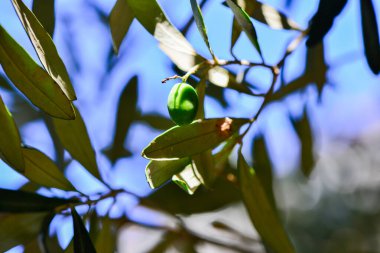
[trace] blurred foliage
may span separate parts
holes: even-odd
[[[156,39],[158,46],[170,60],[171,70],[175,75],[163,79],[162,83],[177,79],[194,86],[200,97],[195,121],[178,127],[169,118],[155,111],[146,112],[141,106],[143,77],[150,72],[133,73],[119,93],[114,119],[114,131],[109,133],[111,144],[98,150],[88,129],[93,127],[85,121],[86,115],[80,112],[86,98],[77,98],[73,72],[80,73],[83,67],[76,50],[86,47],[72,39],[73,25],[70,17],[62,18],[63,29],[56,30],[55,1],[34,0],[31,9],[21,0],[10,0],[39,60],[39,64],[4,26],[0,24],[0,61],[2,68],[0,75],[0,159],[8,166],[24,177],[27,182],[17,190],[0,189],[0,251],[4,252],[18,245],[23,245],[24,252],[122,252],[121,234],[135,226],[161,233],[159,240],[145,248],[145,252],[271,252],[379,252],[378,234],[379,228],[378,213],[379,207],[365,201],[367,197],[373,199],[378,197],[380,182],[374,182],[371,188],[363,186],[344,191],[332,183],[329,192],[314,193],[316,182],[321,184],[337,171],[325,172],[319,165],[327,156],[317,159],[316,150],[317,135],[312,122],[307,87],[315,87],[321,102],[323,89],[329,81],[328,74],[330,67],[326,60],[324,39],[348,2],[347,0],[321,0],[307,27],[303,28],[284,12],[262,1],[228,0],[222,3],[232,15],[230,39],[230,59],[221,59],[215,52],[205,20],[208,4],[215,4],[213,0],[203,1],[189,0],[188,6],[192,13],[180,31],[167,16],[166,12],[156,0],[117,0],[109,14],[94,2],[85,1],[86,7],[93,11],[111,38],[106,48],[105,74],[100,78],[99,95],[106,92],[105,85],[111,72],[119,71],[120,62],[130,56],[123,50],[123,41],[130,39],[134,22]],[[255,129],[269,105],[295,94],[301,94],[306,98],[300,102],[302,110],[301,116],[291,113],[286,116],[300,145],[299,168],[290,179],[279,179],[276,175],[267,131]],[[113,169],[119,160],[140,155],[148,160],[145,173],[148,184],[154,190],[142,197],[124,186],[109,184],[109,177],[114,171],[102,168],[105,159]],[[364,56],[372,74],[380,74],[380,55],[379,34],[375,8],[372,0],[360,0],[360,13]],[[227,90],[243,94],[259,105],[252,113],[241,118],[228,115],[206,118],[207,98],[212,98],[226,111],[240,103],[225,95]],[[24,126],[38,121],[45,125],[54,148],[54,160],[46,153],[28,145],[21,131]],[[284,50],[278,57],[278,62],[268,64],[264,49],[268,43],[260,38],[258,22],[267,29],[291,34],[291,42],[282,41]],[[66,168],[71,161],[76,161],[105,188],[99,193],[88,192],[69,180]],[[306,43],[305,70],[286,83],[284,75],[287,58]],[[215,217],[204,222],[204,231],[197,232],[187,221],[193,217],[223,214],[238,208],[240,202],[246,210],[242,227],[237,228],[241,217],[224,215],[222,221]],[[145,148],[136,152],[133,143],[136,139],[131,130],[143,125],[160,132]],[[68,245],[62,245],[58,230],[50,231],[55,218],[69,218],[73,229],[73,236]],[[191,26],[197,27],[200,36],[208,50],[209,56],[203,56],[187,39]],[[254,55],[259,60],[253,61],[237,57],[233,52],[239,38],[245,36],[254,48],[245,48],[247,59]],[[266,87],[259,87],[247,76],[252,69],[263,69],[270,73]],[[122,195],[135,200],[134,209],[154,213],[141,221],[119,201]],[[67,47],[71,69],[66,67],[53,40],[58,32]],[[249,146],[247,134],[253,132],[251,155],[245,155],[243,147]],[[248,236],[245,232],[250,219],[256,236]],[[108,200],[112,202],[105,212],[100,212],[101,203]],[[118,208],[125,210],[118,217],[112,217],[112,211]],[[283,4],[290,9],[298,2],[286,0]],[[334,176],[343,181],[347,175],[341,174]],[[136,168],[133,173],[143,173],[143,168]],[[212,228],[213,233],[207,233],[206,225]],[[231,236],[230,240],[223,239],[223,234]],[[318,199],[311,204],[307,198]],[[96,100],[91,107],[98,107]],[[207,251],[205,245],[213,248]]]

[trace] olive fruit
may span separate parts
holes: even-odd
[[[171,118],[177,125],[182,125],[191,123],[194,119],[197,113],[198,105],[198,96],[196,90],[190,85],[186,83],[176,83],[172,88],[169,94],[168,99],[167,107]]]

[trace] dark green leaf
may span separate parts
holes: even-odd
[[[6,76],[1,73],[0,74],[0,88],[3,88],[8,91],[14,91],[13,88],[12,84],[10,83],[6,77]]]
[[[212,155],[212,151],[211,149],[203,152],[199,154],[192,156],[192,166],[195,173],[197,177],[205,186],[210,187],[215,179],[216,179],[217,173],[215,169],[213,156]]]
[[[58,119],[53,119],[53,123],[56,133],[65,149],[70,153],[73,158],[79,162],[94,176],[99,179],[101,179],[99,172],[97,163],[96,159],[96,155],[91,143],[87,130],[86,126],[84,122],[78,109],[74,107],[75,112],[77,116],[76,116],[75,120],[70,121]]]
[[[0,231],[2,231],[0,234],[0,252],[5,252],[10,249],[18,245],[28,243],[37,237],[41,230],[42,224],[47,214],[48,213],[32,213],[30,214],[11,214],[3,216],[0,216]]]
[[[168,118],[159,114],[153,113],[149,114],[140,115],[138,119],[140,121],[143,123],[145,123],[151,127],[160,130],[166,130],[174,126],[174,123]]]
[[[74,208],[72,208],[71,211],[73,221],[74,233],[74,253],[96,253],[96,251],[94,246],[85,227],[81,218],[78,214]]]
[[[33,4],[32,9],[33,12],[49,35],[53,38],[54,31],[55,27],[55,0],[33,0]]]
[[[276,253],[294,253],[295,250],[281,222],[268,197],[264,186],[254,169],[249,167],[244,158],[240,149],[238,161],[239,179],[242,196],[249,215],[254,226],[264,242],[268,246]]]
[[[129,29],[132,22],[134,18],[134,16],[126,0],[117,0],[117,1],[112,10],[109,17],[109,21],[113,42],[113,47],[115,52],[118,53],[121,44]]]
[[[170,129],[157,137],[143,150],[142,155],[146,158],[154,160],[175,160],[180,158],[192,156],[206,150],[214,148],[219,144],[229,138],[231,135],[239,130],[241,126],[249,122],[249,119],[229,118],[218,118],[214,119],[197,120],[190,124],[181,126],[177,126]]]
[[[0,189],[0,212],[12,212],[16,213],[33,212],[38,212],[51,211],[56,207],[68,204],[77,202],[77,201],[66,199],[45,197],[34,193],[22,191],[10,190],[4,189]]]
[[[101,225],[102,225],[101,229],[98,234],[96,239],[95,246],[97,252],[106,253],[114,253],[116,249],[117,235],[117,231],[116,227],[109,218],[103,218],[102,221]]]
[[[231,36],[230,47],[230,51],[231,55],[235,56],[233,52],[233,49],[235,45],[241,34],[242,30],[242,29],[235,17],[233,18],[232,29]]]
[[[0,132],[0,155],[2,155],[8,164],[13,168],[18,171],[23,172],[25,168],[24,158],[23,157],[21,147],[21,140],[19,132],[11,114],[0,96],[0,123],[1,127]]]
[[[76,98],[75,92],[73,88],[68,74],[65,66],[58,53],[53,41],[50,36],[35,16],[25,5],[21,0],[12,0],[13,5],[20,20],[31,41],[40,60],[45,69],[54,80],[61,88],[69,100],[75,100]]]
[[[76,191],[73,185],[67,180],[62,172],[55,164],[51,159],[41,152],[36,149],[30,148],[22,148],[23,153],[25,161],[25,170],[22,174],[27,178],[33,182],[42,186],[56,188],[69,191]]]
[[[202,183],[198,177],[197,176],[194,169],[193,168],[192,164],[189,164],[180,172],[174,175],[173,174],[172,181],[175,183],[182,189],[190,195],[193,195],[198,188]]]
[[[255,171],[265,190],[269,200],[275,210],[277,210],[273,189],[273,176],[272,165],[270,159],[268,150],[263,136],[258,134],[253,141],[252,146],[252,152],[253,164]]]
[[[249,16],[235,1],[231,0],[226,0],[227,4],[231,9],[234,14],[235,17],[242,29],[246,34],[251,42],[254,46],[262,58],[262,55],[260,47],[258,41],[257,34],[252,22],[251,21]]]
[[[153,208],[157,206],[171,213],[188,214],[207,212],[215,210],[227,205],[241,200],[240,193],[234,185],[221,179],[218,179],[213,186],[213,190],[208,190],[202,187],[196,191],[194,195],[189,195],[183,191],[179,190],[177,186],[173,183],[170,183],[164,186],[150,195],[142,199],[141,203],[146,206]]]
[[[371,0],[360,0],[361,12],[361,18],[363,39],[365,51],[367,62],[370,68],[374,74],[380,74],[380,43],[378,26],[375,12],[373,4]]]
[[[321,42],[324,37],[328,32],[332,26],[335,18],[339,15],[345,6],[348,0],[320,0],[319,5],[317,11],[312,18],[310,22],[309,31],[309,36],[306,42],[307,47],[312,47],[316,45]]]
[[[307,49],[306,64],[306,66],[304,74],[309,81],[310,82],[314,82],[318,90],[319,96],[320,98],[325,85],[327,81],[327,77],[326,77],[328,69],[328,67],[325,60],[324,51],[324,46],[323,42],[319,43],[319,44]]]
[[[307,112],[307,108],[305,107],[302,117],[300,119],[296,119],[290,118],[294,128],[300,140],[301,144],[301,163],[300,161],[301,170],[306,177],[309,177],[314,167],[315,163],[314,153],[313,148],[314,148],[313,135],[312,131],[309,117]]]
[[[139,77],[135,76],[130,79],[125,87],[122,92],[119,99],[117,113],[116,117],[114,134],[113,141],[109,148],[105,151],[104,151],[112,163],[113,165],[119,158],[132,155],[132,153],[124,148],[124,144],[130,127],[133,122],[137,119],[138,115],[137,109],[138,93],[138,78]]]
[[[24,249],[23,253],[44,253],[40,247],[38,238],[35,239],[24,245]]]
[[[49,75],[38,65],[37,65],[24,49],[10,36],[2,26],[0,26],[0,62],[6,74],[17,88],[29,98],[32,103],[50,115],[54,117],[66,119],[75,119],[75,114],[71,103],[61,89]]]
[[[210,52],[213,57],[215,57],[212,49],[209,42],[207,31],[204,21],[203,17],[202,12],[199,5],[198,4],[197,0],[190,0],[191,6],[197,27],[200,33]]]
[[[182,170],[183,170],[186,165],[190,163],[190,159],[186,157],[178,160],[158,161],[150,161],[146,167],[145,172],[146,178],[149,184],[152,189],[159,187],[171,179],[174,174],[178,173]]]
[[[180,69],[187,71],[195,65],[205,60],[205,59],[197,54],[191,45],[186,39],[172,24],[168,19],[156,0],[141,0],[137,1],[133,0],[127,0],[128,4],[133,11],[136,18],[146,30],[156,38],[160,44],[159,46]]]

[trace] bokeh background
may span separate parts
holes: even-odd
[[[258,132],[264,134],[276,175],[276,196],[291,237],[300,252],[380,252],[380,175],[379,171],[380,131],[380,78],[371,73],[365,60],[361,34],[359,1],[349,1],[324,41],[326,62],[329,67],[327,75],[327,84],[320,98],[315,87],[309,87],[267,107],[247,137],[249,141]],[[113,166],[101,151],[111,144],[114,132],[117,105],[122,90],[132,76],[138,75],[138,108],[143,114],[158,113],[167,117],[166,104],[167,96],[174,81],[161,85],[161,79],[174,74],[170,60],[157,46],[155,39],[135,20],[117,55],[113,54],[111,36],[107,19],[115,1],[87,0],[55,0],[56,22],[54,41],[70,75],[78,97],[76,104],[81,111],[98,158],[100,168],[107,182],[116,188],[125,188],[141,196],[151,193],[143,172],[148,161],[139,156],[141,151],[160,131],[140,122],[133,123],[125,142],[125,147],[132,152],[133,156],[119,159]],[[0,86],[0,92],[15,117],[25,144],[38,148],[54,159],[55,155],[53,142],[43,120],[36,120],[30,106]],[[232,19],[232,12],[222,5],[222,0],[207,0],[203,10],[211,44],[219,59],[232,59],[229,50]],[[314,137],[314,149],[317,162],[309,181],[304,179],[299,172],[300,143],[288,116],[300,117],[306,104],[311,120]],[[225,90],[227,108],[211,97],[206,97],[206,117],[218,117],[227,116],[252,117],[262,101],[231,90]],[[273,30],[254,20],[264,57],[268,63],[277,63],[290,39],[296,36],[297,32]],[[318,1],[284,0],[264,0],[269,4],[284,12],[302,27],[306,28],[318,5]],[[235,229],[255,237],[255,232],[248,226],[247,217],[241,205],[235,205],[222,211],[186,218],[196,229],[205,229],[211,215],[219,215],[234,220]],[[33,48],[14,11],[10,1],[0,1],[0,24],[38,61]],[[75,187],[87,194],[106,190],[75,161],[68,164],[66,174]],[[155,241],[160,235],[132,227],[120,233],[119,244],[121,252],[144,252],[141,248],[141,241]],[[170,19],[178,28],[182,28],[192,14],[189,0],[158,0]],[[136,199],[122,195],[110,213],[114,218],[126,212],[137,219],[146,219],[158,222],[167,222],[163,219],[136,207]],[[304,43],[287,59],[284,79],[287,83],[301,74],[305,67],[306,48]],[[0,161],[0,188],[17,189],[28,181]],[[65,247],[72,238],[71,218],[57,217],[53,221],[52,231],[57,231],[60,245]],[[240,58],[255,61],[259,59],[247,38],[241,35],[234,52]],[[264,90],[270,84],[270,73],[259,68],[249,72],[247,80]],[[186,36],[201,55],[210,56],[194,24]],[[40,189],[42,195],[63,195],[60,191]],[[110,203],[106,201],[97,208],[100,214],[105,213]],[[380,1],[373,1],[379,23],[380,11]],[[205,244],[203,252],[221,252]],[[24,252],[22,247],[16,247],[8,253]],[[248,141],[243,150],[247,155],[251,153]],[[31,8],[33,1],[24,1]]]

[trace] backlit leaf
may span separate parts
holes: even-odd
[[[256,49],[262,58],[262,55],[261,50],[259,45],[256,31],[251,20],[249,16],[235,1],[231,0],[226,0],[227,4],[231,9],[237,21],[241,27],[244,32],[245,32],[249,39]]]
[[[46,212],[41,213],[11,214],[0,217],[0,231],[4,231],[0,235],[0,252],[5,252],[10,249],[16,246],[21,244],[25,244],[31,241],[37,237],[40,232],[42,224],[47,214]]]
[[[199,154],[192,156],[192,165],[194,172],[199,180],[206,186],[210,188],[218,173],[215,171],[214,160],[212,155],[212,151],[211,149],[203,152]]]
[[[26,177],[33,182],[38,184],[42,186],[56,188],[69,191],[76,191],[72,184],[67,180],[62,172],[51,159],[41,152],[36,149],[30,148],[22,148],[23,153],[25,161],[25,170],[22,174]]]
[[[198,4],[197,0],[190,0],[191,6],[195,20],[198,30],[200,33],[210,52],[213,57],[214,57],[214,54],[209,42],[207,31],[204,21],[203,17],[202,12],[199,5]]]
[[[242,30],[242,29],[235,17],[233,18],[232,29],[231,35],[230,48],[230,52],[234,57],[233,49],[235,45],[241,34]]]
[[[33,12],[44,28],[47,31],[51,38],[53,38],[54,31],[55,27],[55,0],[33,0],[33,4],[32,9]]]
[[[202,183],[198,177],[197,176],[193,168],[192,164],[189,164],[180,172],[174,175],[173,174],[172,181],[175,183],[182,189],[190,195],[193,195],[198,188]]]
[[[186,165],[190,163],[190,159],[186,157],[178,160],[157,161],[155,160],[150,161],[146,167],[145,172],[146,177],[149,184],[152,189],[159,187],[171,179],[174,174],[178,173],[182,170],[183,170]]]
[[[244,158],[240,149],[238,160],[239,179],[241,191],[244,203],[253,224],[259,234],[266,245],[272,249],[276,253],[294,253],[295,250],[285,230],[277,213],[274,209],[268,197],[265,189],[260,179],[257,175],[254,169],[249,167]]]
[[[324,37],[328,32],[332,26],[335,18],[339,15],[345,6],[348,0],[320,0],[319,5],[317,11],[312,18],[310,22],[309,32],[309,36],[306,42],[307,47],[312,47],[318,44]]]
[[[84,122],[78,109],[74,107],[76,115],[77,115],[75,119],[70,121],[57,119],[53,119],[53,124],[56,132],[62,144],[66,150],[70,153],[73,158],[79,162],[94,176],[99,179],[101,179],[99,172],[97,163],[96,159],[96,155],[91,143],[87,130],[86,126]]]
[[[68,98],[70,100],[75,100],[76,98],[75,92],[73,88],[68,74],[65,66],[58,53],[53,41],[50,36],[35,16],[26,6],[21,0],[12,0],[13,5],[20,20],[31,41],[42,64],[48,73],[61,88]]]
[[[28,54],[6,31],[1,25],[0,27],[0,62],[4,70],[4,71],[13,83],[32,103],[50,115],[54,117],[65,119],[74,119],[75,117],[74,111],[71,103],[61,89],[49,75],[38,65],[34,61]]]
[[[0,189],[0,212],[12,212],[16,213],[35,212],[40,212],[51,211],[56,207],[76,202],[77,201],[67,199],[55,198],[51,197],[47,197],[30,192],[15,190]]]
[[[366,58],[368,64],[370,68],[374,74],[380,74],[380,46],[379,31],[374,8],[373,4],[371,0],[360,0],[361,14],[361,18],[363,39]]]
[[[117,108],[117,113],[116,117],[114,134],[113,141],[109,148],[104,152],[108,157],[113,165],[120,157],[127,157],[133,154],[124,147],[124,146],[131,124],[137,119],[138,115],[137,109],[138,93],[138,78],[139,77],[135,76],[130,79],[120,95]]]
[[[153,160],[175,160],[180,158],[187,157],[200,153],[203,151],[214,148],[219,144],[230,137],[234,133],[238,131],[241,126],[249,122],[249,119],[232,118],[234,119],[226,118],[218,118],[214,119],[197,120],[190,124],[186,125],[173,127],[157,137],[143,150],[142,155],[146,158]]]
[[[117,0],[110,14],[109,18],[109,22],[113,41],[113,47],[115,52],[117,53],[123,40],[127,33],[134,18],[134,17],[133,13],[128,4],[126,0]]]
[[[0,133],[0,155],[2,155],[8,164],[13,168],[20,172],[24,171],[25,166],[24,159],[22,154],[21,145],[21,140],[19,132],[17,127],[11,114],[0,96],[0,126],[1,124]]]
[[[128,4],[133,11],[136,18],[146,30],[158,40],[159,46],[180,69],[187,71],[196,64],[204,61],[204,58],[198,55],[190,44],[186,39],[173,25],[168,19],[156,0],[141,0],[137,1],[133,0],[127,0]]]
[[[96,238],[95,245],[96,251],[100,253],[114,253],[116,249],[117,240],[117,229],[110,219],[104,218],[101,223],[102,226]]]
[[[85,227],[81,218],[76,211],[75,208],[72,208],[71,211],[73,221],[74,233],[74,252],[77,253],[96,253],[95,247],[94,246]]]
[[[166,130],[174,126],[174,123],[168,118],[162,115],[155,113],[151,113],[147,114],[144,114],[139,116],[138,120],[145,124],[146,124],[153,128],[160,130]]]

